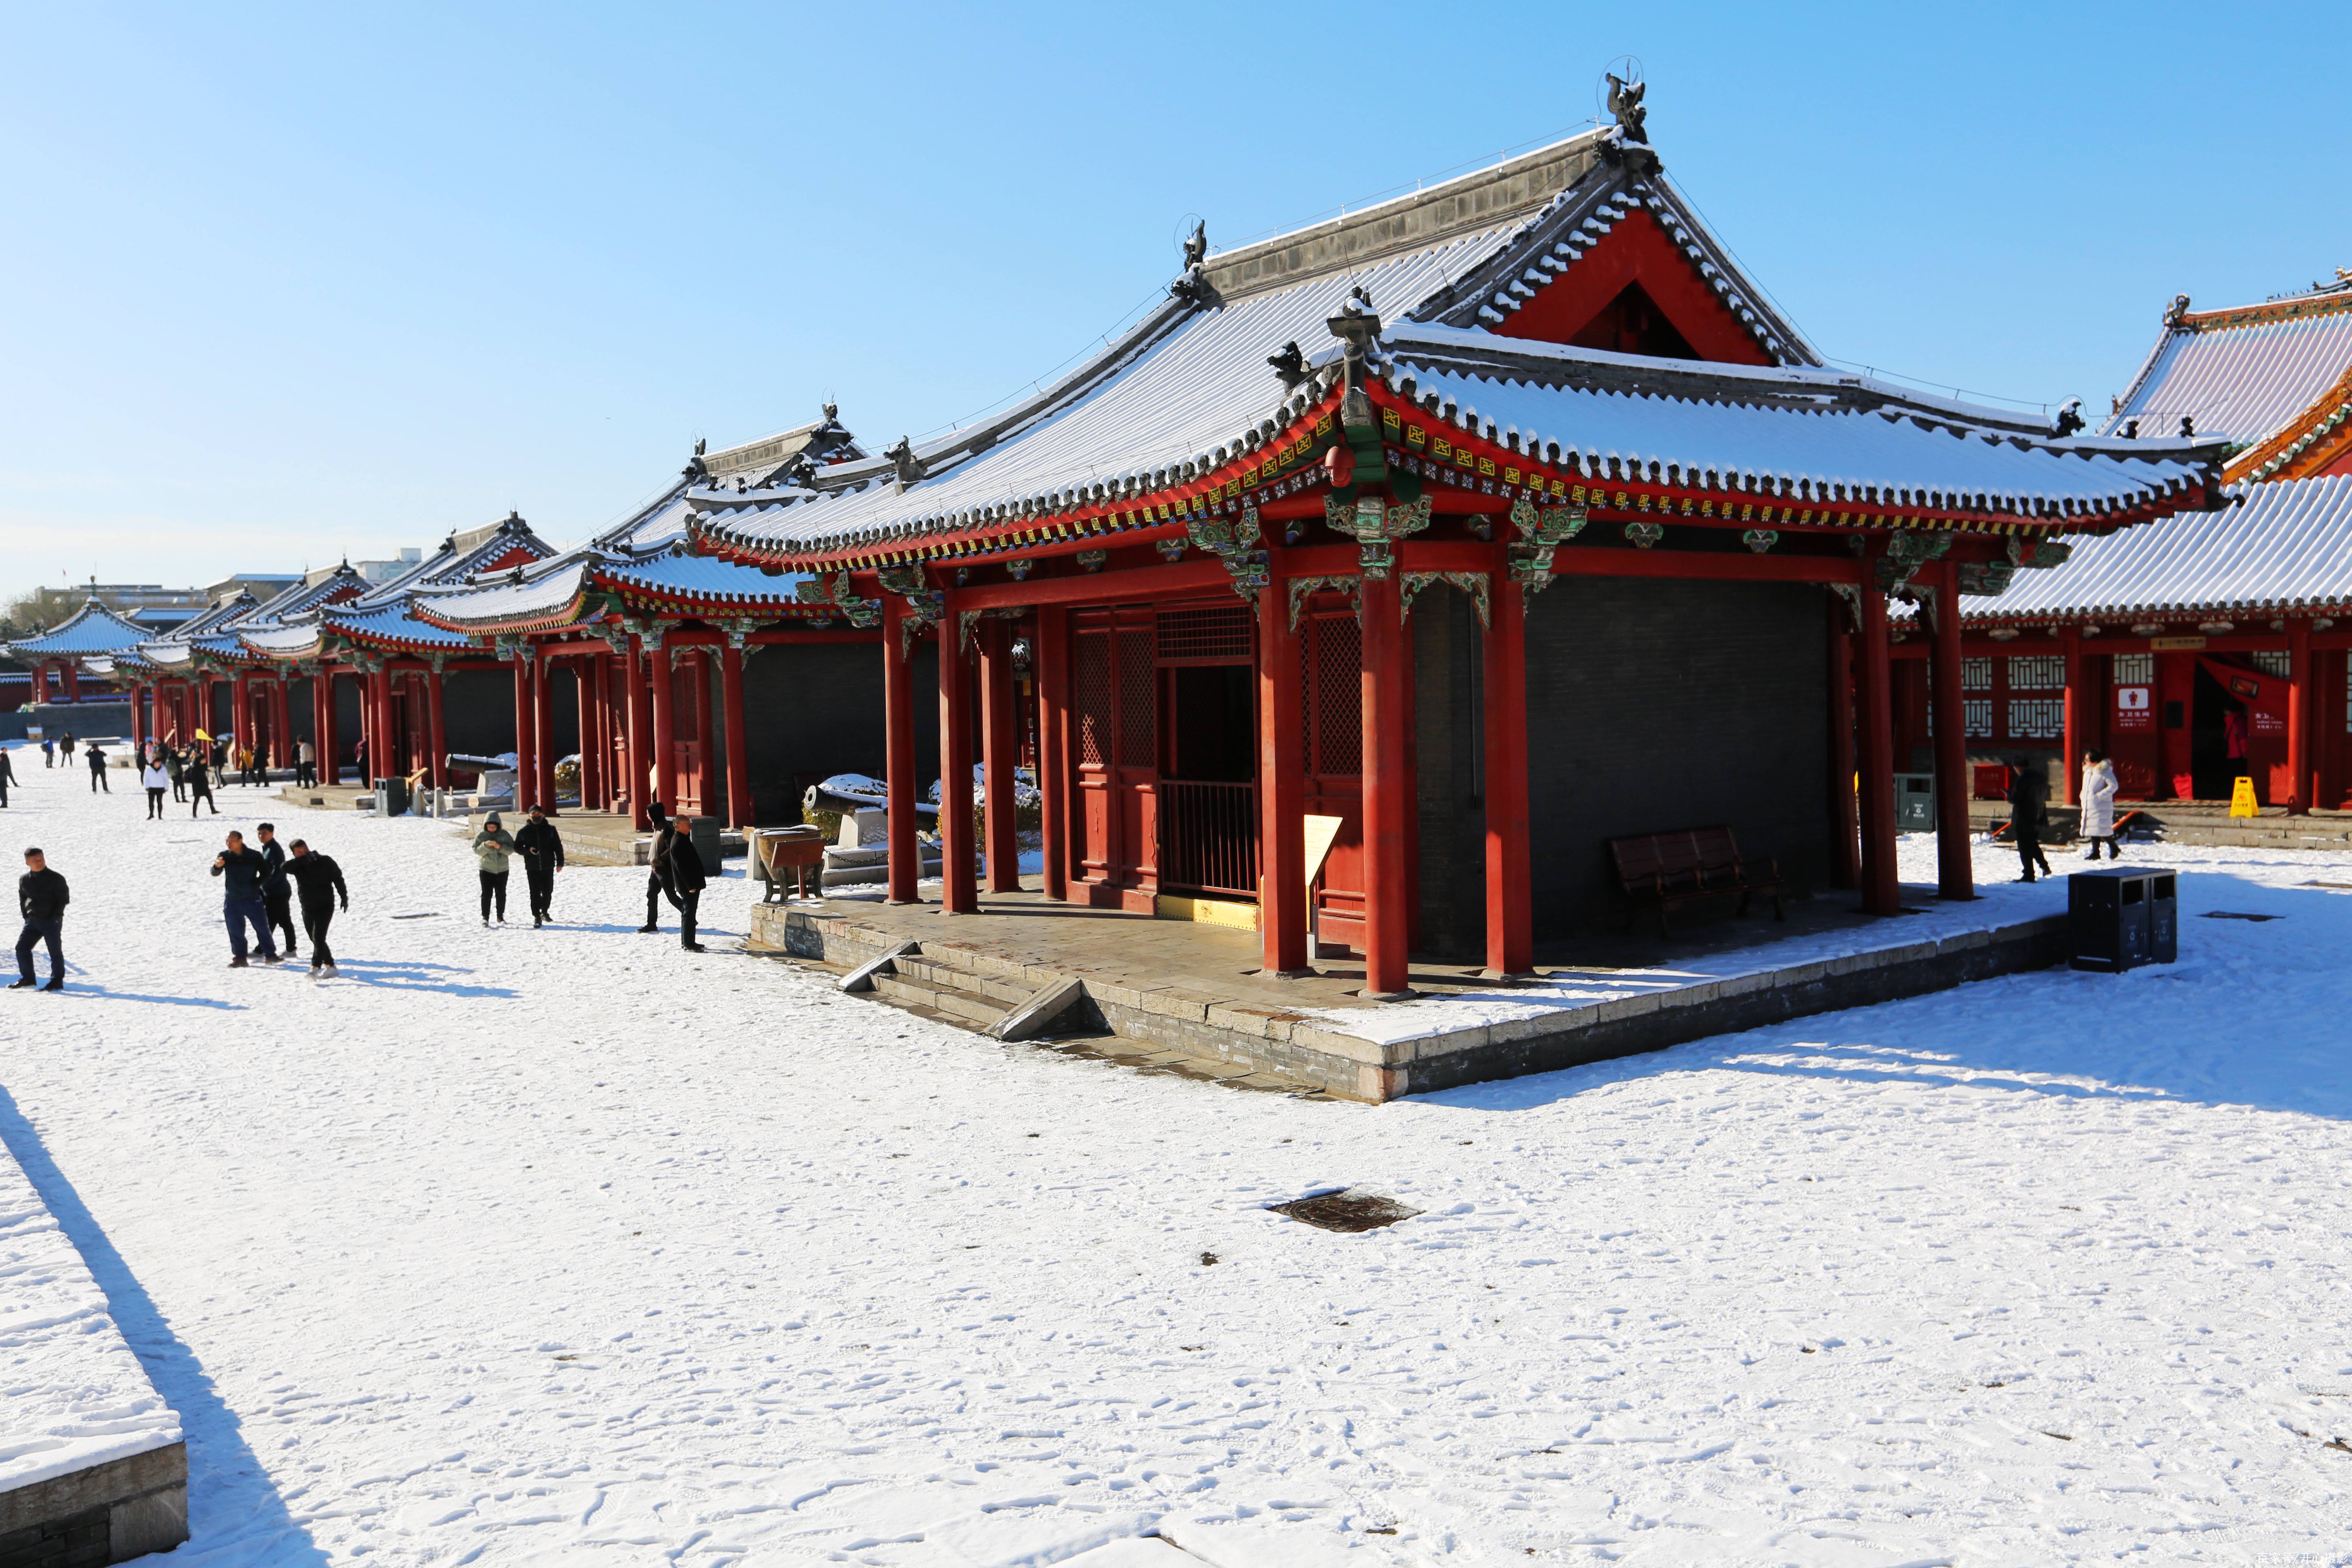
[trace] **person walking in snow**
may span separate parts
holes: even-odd
[[[16,781],[12,764],[6,749],[0,746],[0,808],[5,808],[8,804],[8,787]]]
[[[41,742],[45,762],[45,770],[55,766],[55,741],[45,736]]]
[[[198,804],[209,807],[214,815],[220,814],[214,801],[210,781],[210,773],[203,750],[200,746],[190,752],[184,772],[192,819],[195,818]]]
[[[163,819],[164,794],[171,782],[160,758],[151,753],[140,774],[141,783],[147,795],[149,820]]]
[[[59,744],[63,765],[69,768],[71,764],[76,742],[72,731],[68,731],[62,734]]]
[[[275,947],[268,923],[263,891],[268,862],[259,852],[247,847],[241,831],[228,831],[225,849],[211,865],[211,875],[224,879],[224,917],[232,946],[231,968],[248,967],[247,929],[249,925],[257,941],[263,963],[273,966],[284,962]]]
[[[108,760],[100,744],[93,740],[84,750],[91,778],[91,789],[93,793],[110,793],[110,782],[107,776]]]
[[[699,896],[707,882],[699,852],[692,838],[693,817],[683,814],[673,819],[666,879],[680,914],[682,947],[688,952],[700,952],[706,950],[696,941],[696,924]]]
[[[180,749],[167,741],[161,749],[161,762],[168,775],[174,803],[185,802],[184,773],[184,762]]]
[[[64,969],[61,944],[61,926],[64,911],[69,901],[69,889],[62,875],[47,868],[43,850],[31,847],[23,853],[27,870],[19,879],[20,913],[24,925],[15,949],[20,974],[10,989],[32,989],[37,983],[32,952],[37,943],[47,945],[52,975],[45,991],[62,992]]]
[[[2040,843],[2045,790],[2040,776],[2030,768],[2014,769],[2008,799],[2011,808],[2011,831],[2020,856],[2022,874],[2018,880],[2029,884],[2034,882],[2037,861],[2042,876],[2053,875]]]
[[[649,861],[649,874],[646,890],[646,916],[645,924],[639,928],[640,934],[657,932],[658,912],[661,900],[666,899],[676,908],[679,902],[670,882],[668,869],[669,853],[675,838],[675,829],[661,801],[654,798],[647,805],[648,818],[656,834]]]
[[[2090,843],[2086,859],[2098,860],[2100,846],[2105,843],[2111,859],[2121,858],[2116,835],[2115,805],[2117,783],[2112,764],[2102,752],[2094,749],[2085,753],[2079,795],[2081,808],[2081,836]]]
[[[339,898],[343,912],[348,912],[350,896],[339,867],[332,858],[310,850],[304,839],[293,839],[285,872],[299,892],[304,929],[311,942],[311,977],[336,978],[339,973],[327,938]]]
[[[278,843],[273,823],[259,823],[257,831],[266,867],[262,889],[266,919],[272,932],[284,932],[283,952],[287,958],[299,958],[299,952],[290,912],[291,890],[288,880],[286,848]]]
[[[564,848],[559,832],[547,817],[544,806],[532,805],[525,826],[515,837],[515,847],[523,855],[528,891],[534,929],[541,927],[551,916],[551,897],[554,877],[565,865]]]
[[[311,742],[306,739],[297,743],[295,756],[296,783],[299,787],[315,787],[317,784],[315,763],[315,750]]]
[[[504,923],[509,865],[516,849],[514,837],[502,826],[499,815],[494,812],[486,816],[484,827],[474,838],[473,847],[478,858],[482,921],[486,928],[490,925],[494,903],[499,923]]]

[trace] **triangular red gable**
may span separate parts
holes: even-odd
[[[1718,297],[1698,269],[1648,211],[1637,208],[1612,224],[1611,230],[1493,331],[1499,335],[1564,344],[1643,353],[1656,351],[1638,344],[1660,342],[1659,324],[1681,339],[1665,357],[1695,357],[1700,360],[1758,365],[1773,363],[1753,333]],[[1622,322],[1617,342],[1587,341],[1611,335],[1610,327]]]

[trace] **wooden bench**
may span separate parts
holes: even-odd
[[[1740,914],[1746,914],[1752,894],[1769,893],[1776,919],[1785,921],[1784,883],[1774,858],[1743,859],[1733,833],[1727,826],[1618,837],[1608,841],[1622,890],[1631,902],[1627,931],[1633,932],[1644,902],[1656,904],[1659,937],[1668,937],[1667,913],[1676,906],[1702,898],[1738,895]]]

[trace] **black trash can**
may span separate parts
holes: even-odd
[[[406,815],[410,806],[410,795],[405,778],[377,778],[373,784],[377,816],[383,818]]]
[[[2074,872],[2067,879],[2073,968],[2116,973],[2152,963],[2171,963],[2177,960],[2178,934],[2177,876],[2171,870],[2105,868]]]

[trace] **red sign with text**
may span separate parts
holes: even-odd
[[[2113,728],[2119,731],[2148,731],[2154,728],[2153,687],[2146,685],[2126,685],[2114,688],[2115,706]]]

